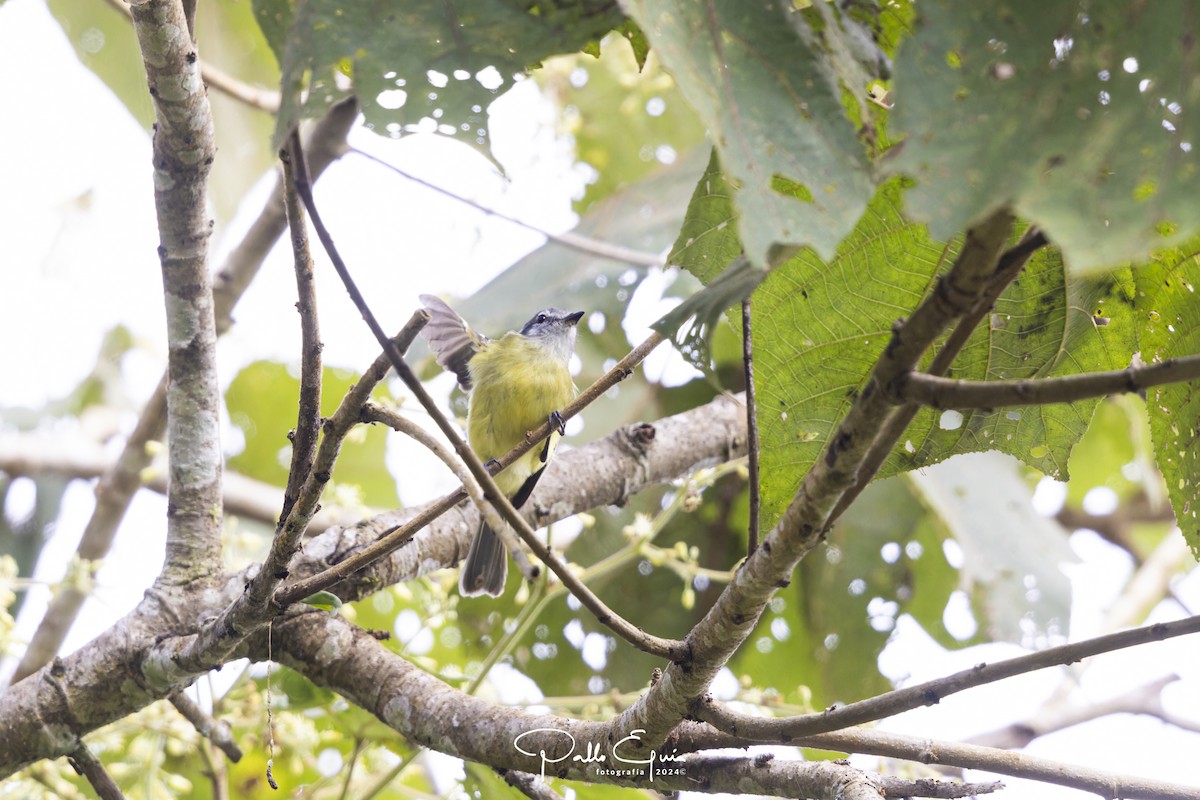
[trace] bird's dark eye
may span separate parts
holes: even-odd
[[[536,318],[536,322],[540,324],[547,322],[547,315],[543,313],[539,313]]]

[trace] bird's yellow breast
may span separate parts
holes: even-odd
[[[468,423],[470,447],[485,461],[499,457],[525,439],[527,433],[540,426],[551,413],[568,405],[577,393],[566,363],[545,350],[533,339],[510,332],[501,339],[484,344],[469,362],[472,385]],[[537,446],[495,478],[500,489],[510,495],[516,492],[528,477],[541,466],[542,446]],[[551,451],[559,435],[551,434]]]

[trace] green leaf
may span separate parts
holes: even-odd
[[[762,271],[754,268],[747,258],[739,256],[719,275],[700,291],[694,294],[650,326],[657,332],[674,341],[679,351],[690,364],[703,371],[710,370],[711,354],[711,341],[722,313],[733,303],[737,303],[749,296],[766,276]]]
[[[1200,353],[1200,308],[1195,293],[1200,281],[1200,267],[1196,257],[1200,250],[1200,243],[1193,241],[1182,247],[1160,251],[1149,264],[1136,270],[1138,317],[1146,321],[1140,330],[1140,355],[1145,363],[1157,363],[1172,357]],[[1196,444],[1200,437],[1200,381],[1153,387],[1146,396],[1150,427],[1158,466],[1164,478],[1176,519],[1195,555],[1200,559],[1200,452]]]
[[[688,362],[702,370],[710,369],[710,338],[722,313],[751,294],[763,279],[764,273],[743,256],[733,205],[733,191],[720,167],[718,153],[714,148],[704,173],[696,185],[688,206],[687,214],[667,262],[681,266],[707,285],[652,325],[653,329],[673,341]]]
[[[1088,430],[1072,451],[1070,458],[1071,479],[1068,484],[1065,503],[1079,509],[1088,492],[1097,487],[1104,487],[1112,490],[1123,504],[1159,478],[1151,463],[1145,463],[1144,453],[1148,448],[1138,446],[1139,442],[1149,443],[1150,437],[1146,407],[1141,399],[1132,395],[1121,395],[1108,398],[1098,406]],[[1150,469],[1139,469],[1140,477],[1125,475],[1124,467],[1139,462]]]
[[[717,150],[713,148],[707,167],[694,189],[683,224],[667,261],[686,269],[707,285],[712,281],[743,252],[733,205],[733,189],[721,169]]]
[[[897,107],[891,119],[892,134],[908,138],[889,169],[915,176],[920,184],[908,197],[906,208],[914,218],[929,222],[934,237],[948,238],[1001,206],[1012,205],[1021,216],[1044,229],[1073,269],[1091,270],[1146,256],[1154,248],[1200,232],[1200,194],[1197,190],[1197,155],[1189,138],[1200,123],[1200,76],[1191,50],[1199,18],[1194,4],[1177,2],[1107,2],[1087,5],[1020,0],[985,3],[934,1],[920,3],[916,34],[900,48],[896,67]]]
[[[255,11],[281,64],[283,101],[275,136],[276,144],[299,118],[320,116],[335,102],[354,92],[358,98],[369,128],[383,135],[398,136],[405,132],[427,130],[458,138],[489,153],[487,105],[519,75],[553,54],[576,51],[620,24],[624,19],[615,3],[605,0],[520,4],[499,0],[459,0],[450,4],[436,0],[381,0],[349,4],[336,0],[312,0],[292,6],[289,0],[255,0]]]
[[[1046,643],[1046,638],[1067,637],[1070,619],[1071,582],[1060,566],[1077,561],[1067,542],[1067,532],[1053,519],[1038,514],[1032,507],[1032,491],[1020,465],[1010,457],[995,452],[964,455],[908,475],[909,482],[960,544],[964,553],[963,578],[978,611],[982,611],[989,639],[1015,642],[1027,647]]]
[[[639,71],[644,69],[649,52],[650,45],[641,29],[631,20],[627,20],[617,29],[621,36],[629,41]]]
[[[832,261],[825,263],[806,249],[770,275],[755,296],[755,355],[762,451],[764,524],[771,524],[793,496],[801,478],[821,452],[828,436],[848,409],[889,340],[893,321],[909,314],[932,287],[937,275],[954,259],[959,244],[944,245],[929,238],[923,227],[905,221],[900,212],[903,185],[894,181],[881,188],[866,215]],[[1126,367],[1132,348],[1132,301],[1118,275],[1085,279],[1069,276],[1055,252],[1043,249],[1031,259],[1024,273],[1008,288],[987,320],[973,333],[949,374],[953,379],[1008,380]],[[920,411],[880,472],[879,478],[931,464],[958,453],[999,449],[1050,475],[1066,479],[1068,452],[1086,429],[1097,400],[1069,404],[1001,410]]]
[[[337,611],[343,604],[342,600],[335,595],[327,591],[320,591],[302,599],[301,602],[308,605],[325,610],[332,611]]]
[[[286,485],[291,449],[287,436],[296,423],[299,382],[288,366],[275,362],[259,361],[248,365],[235,376],[224,396],[231,421],[242,433],[244,444],[242,451],[227,459],[230,467],[247,475],[282,487]],[[333,476],[333,484],[355,486],[361,493],[362,502],[373,507],[395,507],[399,501],[394,480],[384,464],[388,431],[380,426],[359,426],[343,442]],[[358,376],[345,370],[326,367],[323,374],[321,414],[329,416]]]
[[[821,46],[822,34],[810,30],[804,16],[792,10],[791,4],[745,3],[738,0],[719,0],[706,4],[669,0],[634,0],[625,5],[711,134],[730,183],[736,187],[735,201],[747,256],[756,266],[765,267],[776,244],[808,244],[828,258],[864,210],[873,186],[866,152],[844,112],[837,73]]]

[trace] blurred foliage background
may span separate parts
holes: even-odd
[[[1074,98],[1076,70],[1095,67],[1098,25],[1067,18],[1072,38],[1058,72],[1019,72],[1030,35],[1006,31],[1000,12],[980,15],[934,3],[922,47],[895,48],[913,34],[911,3],[859,4],[837,24],[820,3],[795,30],[767,30],[759,13],[721,2],[721,30],[755,33],[773,59],[800,40],[816,48],[767,82],[751,68],[756,52],[730,53],[737,112],[708,98],[707,31],[685,15],[676,27],[638,29],[610,4],[577,4],[540,20],[505,15],[502,57],[471,24],[508,3],[461,3],[473,50],[463,78],[441,50],[418,47],[439,34],[431,3],[409,3],[381,26],[373,5],[290,51],[283,38],[300,21],[318,32],[338,4],[216,0],[201,6],[196,34],[205,60],[266,94],[309,77],[307,105],[285,90],[279,116],[211,90],[219,151],[210,194],[219,231],[237,230],[240,205],[274,162],[273,136],[296,117],[318,113],[357,82],[369,129],[389,137],[450,136],[505,169],[487,131],[487,107],[525,66],[556,140],[569,146],[581,188],[571,200],[580,235],[671,258],[669,269],[626,264],[547,242],[453,303],[478,330],[500,334],[548,304],[589,309],[580,337],[578,385],[587,385],[623,356],[652,319],[712,281],[744,249],[762,274],[754,302],[766,526],[773,523],[864,381],[897,316],[907,313],[957,253],[962,227],[998,195],[932,202],[903,171],[939,188],[939,173],[991,168],[968,181],[995,187],[1007,163],[1044,164],[1059,153],[1062,119],[1046,111],[1028,152],[979,156],[1004,130],[971,140],[980,109],[943,108],[932,91],[908,93],[894,118],[843,90],[860,76],[917,80],[950,52],[964,97],[987,97],[997,118],[1023,118],[972,49],[948,42],[964,30],[990,32],[994,63],[1016,63],[1020,82]],[[715,691],[782,711],[813,710],[870,696],[894,685],[877,662],[904,617],[949,651],[995,641],[1036,649],[1071,637],[1074,593],[1068,565],[1087,559],[1079,539],[1107,541],[1127,579],[1158,550],[1174,552],[1170,576],[1194,572],[1170,510],[1188,509],[1195,490],[1194,391],[1186,386],[1048,408],[921,412],[874,483],[779,594]],[[1103,197],[1122,246],[1099,271],[1090,228],[1067,215],[1060,247],[1040,252],[965,348],[951,377],[1004,380],[1074,374],[1194,352],[1194,202],[1169,182],[1141,190],[1162,200],[1158,239],[1125,185]],[[212,774],[225,775],[233,797],[266,795],[265,703],[272,702],[276,778],[297,797],[391,798],[453,795],[446,762],[284,668],[244,667],[211,689],[217,715],[229,719],[247,758],[230,765],[163,703],[103,731],[91,742],[131,797],[208,797]],[[508,702],[600,719],[627,705],[649,682],[656,661],[619,643],[555,584],[523,585],[514,570],[502,599],[461,599],[451,570],[347,604],[338,613],[389,636],[386,646],[455,686]],[[748,503],[745,464],[716,466],[548,530],[604,601],[649,632],[679,638],[707,611],[747,548]],[[689,370],[678,361],[633,375],[591,408],[566,444],[576,447],[631,421],[659,419],[742,389],[740,326],[720,317],[713,325],[707,372]],[[298,389],[295,360],[256,359],[227,365],[228,470],[278,488],[286,482],[287,438]],[[112,3],[46,1],[79,56],[147,129],[153,118],[129,21]],[[0,407],[7,431],[88,433],[88,419],[132,412],[141,400],[123,389],[127,355],[151,349],[120,327],[109,334],[76,392],[38,408]],[[0,643],[15,651],[10,629],[38,557],[57,524],[70,474],[0,475],[0,501],[19,480],[35,484],[33,510],[20,518],[0,517],[0,600],[8,609]],[[394,435],[373,426],[358,431],[344,447],[325,504],[365,513],[429,499],[412,493]],[[1173,67],[1171,51],[1151,60],[1146,37],[1171,21],[1165,11],[1116,42],[1144,60],[1118,74],[1127,105],[1095,128],[1071,129],[1086,157],[1061,168],[1068,176],[1155,155],[1126,140],[1115,155],[1095,144],[1116,129],[1147,137],[1133,77]],[[81,779],[55,765],[39,764],[0,795],[84,797]],[[271,527],[260,520],[230,518],[230,568],[242,567],[265,551]],[[803,129],[773,104],[804,81],[830,82]],[[947,165],[934,163],[941,141],[911,141],[916,120],[976,145],[968,168],[958,147]],[[327,414],[374,353],[327,366],[323,411]],[[432,97],[392,110],[386,91],[420,99],[425,82],[469,88],[429,122]],[[467,764],[460,788],[476,797],[517,797],[491,770]],[[1051,203],[1048,226],[1072,200],[1036,195],[1026,181],[1006,195],[1033,218]],[[783,184],[797,152],[763,153],[806,136],[831,142]],[[375,398],[408,410],[400,384],[388,383]],[[630,790],[576,786],[581,798],[627,797]],[[887,156],[896,127],[911,137],[901,158]],[[630,2],[629,15],[643,25],[657,4]],[[1141,621],[1177,582],[1169,582],[1127,624]],[[486,67],[500,67],[498,85],[468,79]],[[378,268],[416,293],[418,278]],[[447,402],[461,417],[465,398],[447,392]],[[786,257],[768,256],[779,242],[793,245]],[[63,579],[88,581],[86,567]]]

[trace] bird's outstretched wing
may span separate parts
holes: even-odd
[[[420,331],[435,354],[437,363],[457,376],[460,386],[465,390],[471,390],[471,381],[468,363],[478,350],[489,342],[488,338],[472,330],[466,322],[447,304],[436,296],[424,294],[418,297],[431,315],[430,322]]]

